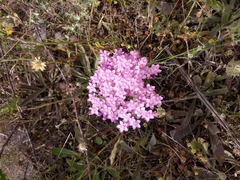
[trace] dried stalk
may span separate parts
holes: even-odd
[[[76,102],[77,102],[74,97],[73,93],[70,89],[69,83],[63,72],[57,63],[55,59],[49,50],[44,46],[45,49],[48,53],[53,61],[54,61],[55,65],[61,74],[62,77],[66,84],[67,91],[70,93],[71,98],[73,102],[74,112],[75,110],[75,116],[79,131],[80,131],[80,135],[79,136],[81,137],[79,137],[82,143],[86,142],[85,141],[85,136],[83,132],[83,130],[81,126],[79,116],[78,114]],[[88,175],[89,180],[92,180],[91,175],[90,163],[87,149],[85,152],[86,158],[87,167]]]
[[[231,135],[230,136],[235,145],[240,149],[240,144],[239,140],[232,135],[232,132],[234,132],[234,128],[233,130],[228,124],[218,113],[212,105],[203,94],[199,89],[193,82],[182,66],[180,66],[180,64],[178,60],[174,58],[172,60],[178,67],[179,65],[178,69],[181,74],[185,79],[190,87],[195,91],[196,95],[206,107],[211,113],[212,115],[215,119],[225,131],[229,134],[228,132],[230,132]],[[165,50],[169,56],[173,56],[169,49],[167,47]]]

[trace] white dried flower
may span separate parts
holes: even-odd
[[[158,105],[157,108],[157,109],[156,113],[158,118],[162,118],[162,117],[166,116],[166,112],[162,107]]]
[[[194,55],[189,53],[188,54],[188,58],[191,59],[195,56]]]
[[[229,76],[234,76],[232,77],[240,76],[240,61],[235,61],[234,59],[232,60],[227,64],[226,69],[226,74]]]
[[[78,149],[79,152],[83,152],[87,151],[87,147],[85,143],[84,142],[81,142],[80,144],[79,142]]]
[[[46,63],[45,62],[41,62],[43,61],[39,58],[41,57],[35,57],[35,60],[31,62],[32,69],[35,71],[40,71],[38,70],[43,71],[44,71],[46,67]]]
[[[198,45],[197,50],[198,52],[203,50],[203,46]]]

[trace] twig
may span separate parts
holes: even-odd
[[[81,126],[79,116],[78,114],[76,102],[77,102],[74,97],[73,93],[70,89],[69,83],[63,72],[57,63],[55,59],[49,50],[44,46],[45,50],[47,51],[51,58],[54,62],[62,77],[66,84],[66,87],[68,91],[70,94],[71,98],[73,102],[74,112],[75,110],[75,116],[79,131],[80,131],[80,135],[79,136],[81,137],[79,137],[82,143],[86,142],[85,141],[85,138],[82,127]],[[87,149],[85,152],[86,158],[87,167],[88,175],[89,180],[92,180],[91,175],[90,163]]]
[[[2,57],[0,58],[0,62],[5,58],[7,54],[11,52],[15,46],[20,42],[18,41],[5,53],[3,53],[2,44],[1,45],[1,53]]]
[[[19,123],[17,123],[11,132],[8,136],[6,140],[2,146],[2,148],[0,150],[0,158],[4,150],[5,146],[7,146],[7,145],[10,140],[12,136],[15,132],[19,125]],[[16,120],[20,118],[19,117],[17,118],[16,119]]]
[[[190,87],[194,90],[197,96],[206,107],[212,114],[212,115],[215,119],[226,132],[234,132],[234,130],[230,127],[229,126],[225,120],[221,117],[212,105],[203,94],[199,89],[193,82],[189,76],[185,71],[183,67],[180,66],[180,64],[176,58],[172,59],[172,60],[175,64],[179,66],[178,70],[179,70],[181,74],[185,79]],[[235,138],[231,135],[231,137],[236,146],[240,149],[240,142]],[[173,56],[169,49],[165,49],[165,50],[169,56]]]

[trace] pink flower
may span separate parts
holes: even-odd
[[[129,131],[128,130],[127,124],[126,124],[122,121],[121,120],[118,126],[117,124],[117,127],[121,133],[125,131]]]
[[[140,128],[141,120],[149,121],[155,117],[154,107],[161,104],[162,97],[154,92],[155,88],[149,84],[145,85],[144,79],[148,78],[152,78],[152,75],[156,75],[160,72],[159,65],[153,65],[149,67],[147,65],[147,58],[141,57],[139,51],[131,51],[130,53],[126,53],[121,50],[115,50],[112,56],[106,51],[100,51],[100,59],[98,68],[90,79],[88,87],[89,95],[88,101],[90,101],[92,105],[90,108],[90,115],[94,114],[98,116],[102,116],[104,120],[108,119],[115,123],[118,123],[117,127],[121,132],[128,131],[129,126],[133,129]]]
[[[140,128],[141,127],[140,124],[141,121],[139,120],[136,120],[132,121],[130,125],[131,125],[133,129]]]

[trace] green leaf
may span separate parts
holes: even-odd
[[[239,18],[240,16],[240,9],[236,10],[238,11],[235,11],[231,17],[231,21],[233,21]]]
[[[138,141],[138,145],[144,148],[145,148],[145,146],[149,138],[150,133],[147,133],[149,134],[145,137],[139,140]]]
[[[81,51],[82,55],[80,56],[80,60],[81,62],[84,67],[84,71],[87,75],[91,76],[92,74],[91,70],[90,63],[89,59],[83,46],[82,45],[78,45],[78,46]]]
[[[70,171],[72,172],[76,172],[77,170],[77,172],[82,174],[82,172],[83,174],[85,170],[86,172],[87,166],[84,162],[75,162],[75,160],[71,159],[66,159],[66,160],[70,167]]]
[[[94,140],[94,144],[95,143],[99,145],[102,145],[103,141],[101,137],[97,136],[96,136]]]
[[[230,5],[226,4],[223,6],[221,23],[222,27],[226,25],[229,21],[229,20],[231,9]]]
[[[222,5],[220,1],[216,0],[209,0],[206,2],[210,2],[213,9],[217,11],[221,11],[222,9]]]
[[[110,175],[111,175],[113,179],[118,180],[119,179],[119,175],[120,173],[115,169],[110,167],[106,167],[106,169]]]
[[[90,78],[80,72],[77,71],[72,68],[71,71],[72,75],[78,78],[79,78],[80,82],[87,82],[89,79]]]
[[[189,144],[188,142],[188,147],[192,148],[191,149],[191,151],[193,154],[197,151],[203,148],[203,147],[201,143],[195,140],[192,140]]]
[[[225,173],[221,172],[219,172],[218,175],[220,180],[226,180],[227,178]]]
[[[94,171],[94,173],[92,179],[93,180],[101,180],[99,172]]]
[[[0,171],[0,180],[6,180],[6,175],[4,174],[3,173],[1,168]]]
[[[76,140],[80,143],[81,143],[80,136],[80,130],[79,129],[75,124],[74,129],[74,134],[75,132],[74,136]]]
[[[72,157],[79,157],[79,154],[71,150],[63,148],[54,148],[50,151],[55,155],[61,157],[59,158]]]
[[[139,158],[138,161],[137,167],[134,173],[134,177],[133,178],[134,180],[138,180],[141,179],[140,171],[141,169],[141,158]]]
[[[51,172],[54,172],[58,167],[59,169],[59,164],[53,164],[52,166],[48,167],[47,172],[53,173]]]
[[[212,91],[206,91],[202,93],[206,96],[216,96],[214,95],[224,94],[228,92],[228,88],[227,87],[223,87],[223,88],[211,90]]]
[[[213,28],[212,29],[210,32],[210,38],[214,38],[221,29],[220,24],[218,24]],[[212,23],[214,23],[213,21]],[[217,21],[217,20],[216,19],[216,21]]]
[[[17,104],[20,98],[21,97],[16,97],[18,98],[9,99],[11,98],[7,99],[7,102],[5,103],[4,104],[0,111],[0,115],[2,112],[3,114],[6,113],[13,113],[13,111],[17,110]]]
[[[104,169],[101,173],[101,178],[102,180],[106,179],[107,171],[105,170]]]
[[[209,143],[207,142],[205,142],[202,144],[204,152],[208,154],[209,154]]]
[[[110,23],[107,23],[103,21],[102,22],[103,25],[111,35],[111,30],[112,32],[110,25],[109,27]]]
[[[231,10],[233,10],[235,6],[234,7],[236,0],[230,0],[230,3],[229,3]]]
[[[193,116],[200,117],[198,116],[203,116],[204,114],[202,109],[196,109],[193,115]]]
[[[205,91],[212,86],[216,77],[216,74],[210,71],[209,71],[203,85],[202,90],[203,91]]]
[[[89,158],[93,160],[95,164],[101,164],[102,162],[102,160],[100,158],[97,154],[93,153],[90,151],[88,151],[88,154]]]

